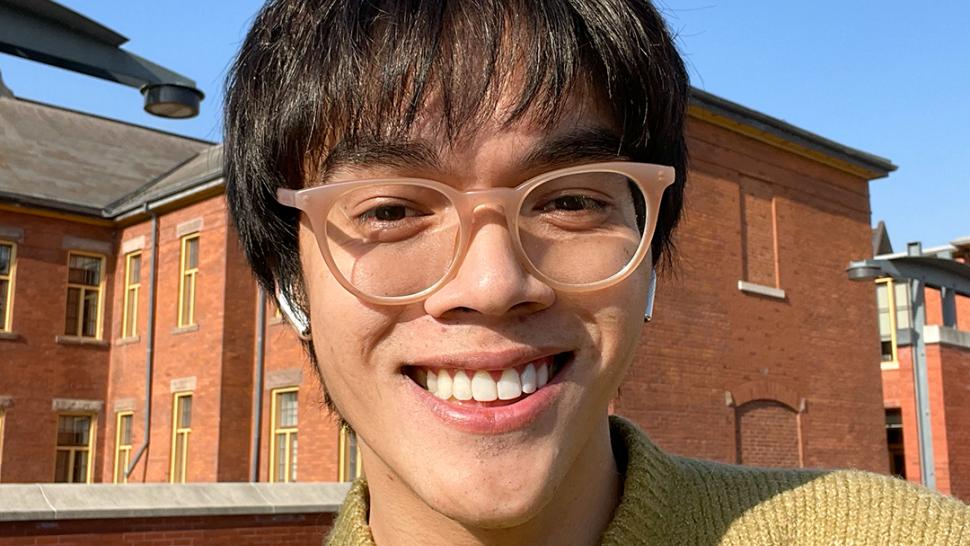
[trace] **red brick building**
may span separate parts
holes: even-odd
[[[226,216],[220,146],[5,96],[0,98],[0,123],[18,130],[0,132],[0,314],[0,482],[110,481],[329,481],[347,479],[359,471],[351,437],[343,437],[324,410],[321,390],[295,335],[260,298]],[[877,337],[872,287],[846,280],[845,264],[871,251],[868,183],[895,169],[888,161],[843,146],[706,93],[694,91],[688,129],[692,163],[688,186],[686,220],[676,238],[679,260],[674,270],[662,273],[654,321],[646,325],[638,357],[613,407],[641,424],[660,445],[678,453],[744,464],[848,467],[888,472],[878,346],[857,341]]]
[[[925,288],[924,295],[926,317],[922,335],[925,345],[932,448],[936,487],[940,491],[970,502],[970,411],[970,296],[953,293],[949,302],[939,288]],[[887,277],[877,280],[877,299],[882,356],[882,379],[891,473],[918,483],[922,481],[913,361],[914,323],[909,286],[904,282]],[[949,268],[965,279],[970,279],[970,238],[963,238],[941,247],[922,249],[918,247],[917,256],[944,260]],[[891,260],[909,257],[907,253],[892,253],[884,227],[879,226],[875,246],[876,259]]]

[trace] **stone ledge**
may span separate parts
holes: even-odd
[[[140,343],[141,339],[140,336],[132,336],[120,338],[115,339],[114,344],[116,346],[122,346]]]
[[[179,517],[209,515],[235,515],[336,513],[349,489],[350,483],[323,482],[282,484],[259,483],[150,484],[0,484],[0,521],[31,521],[160,517]]]
[[[20,339],[20,337],[18,333],[10,331],[0,331],[0,340],[5,340],[16,341]]]
[[[786,300],[786,295],[785,290],[755,283],[739,280],[738,283],[738,289],[743,292],[764,296],[781,300]]]
[[[192,325],[183,326],[179,327],[176,327],[171,330],[171,335],[178,335],[188,333],[195,332],[199,330],[199,324],[194,324]]]
[[[924,328],[924,339],[925,343],[938,343],[963,348],[970,348],[970,332],[959,330],[955,328],[936,325],[926,325]]]
[[[59,344],[67,344],[82,345],[107,348],[111,346],[108,341],[100,339],[75,336],[60,335],[55,337],[55,342]]]

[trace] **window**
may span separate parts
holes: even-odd
[[[877,305],[882,361],[886,363],[898,363],[898,330],[910,328],[910,304],[908,283],[895,283],[892,278],[877,279]]]
[[[181,239],[180,275],[179,288],[178,313],[178,327],[195,325],[195,301],[199,259],[199,237],[198,233],[186,236]]]
[[[71,336],[94,338],[99,339],[101,327],[101,312],[103,292],[103,274],[104,256],[72,252],[69,255],[68,287],[65,334]]]
[[[360,477],[362,473],[362,469],[360,453],[357,441],[356,433],[350,427],[345,426],[340,429],[338,444],[338,481],[352,481]]]
[[[141,252],[134,252],[125,255],[125,287],[123,307],[122,334],[122,338],[134,337],[138,335],[137,331],[138,319],[138,299],[140,288]]]
[[[56,462],[54,481],[58,483],[92,483],[92,447],[94,443],[94,419],[92,415],[58,415]]]
[[[14,287],[13,287],[15,266],[16,262],[16,245],[10,242],[0,241],[0,332],[12,330],[12,308]]]
[[[4,409],[0,408],[0,483],[2,483],[3,452],[4,435],[5,413]]]
[[[170,479],[170,483],[186,483],[189,438],[191,427],[192,393],[175,393],[173,404],[173,428]]]
[[[276,389],[271,392],[271,420],[272,424],[271,439],[270,466],[271,470],[270,477],[270,482],[291,482],[297,480],[297,466],[298,440],[297,435],[298,413],[298,392],[296,387],[285,389]]]
[[[902,421],[900,408],[888,408],[885,410],[886,422],[887,444],[889,452],[890,466],[890,474],[905,479],[906,476]]]
[[[128,479],[126,473],[127,468],[130,463],[130,457],[132,445],[132,430],[133,412],[117,412],[116,425],[116,443],[114,469],[114,483],[127,483]]]

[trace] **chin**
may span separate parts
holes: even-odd
[[[483,487],[470,487],[465,484],[441,484],[449,489],[443,496],[433,498],[445,501],[430,503],[433,509],[468,528],[491,529],[509,528],[521,525],[535,518],[550,500],[555,489],[554,485],[545,480],[530,480],[528,482],[515,480],[501,483],[489,483]]]
[[[564,474],[562,450],[554,433],[534,442],[517,443],[515,438],[508,438],[508,442],[495,442],[479,443],[471,454],[463,449],[449,457],[437,458],[435,465],[444,471],[430,479],[421,480],[415,492],[434,510],[468,528],[495,529],[515,527],[536,518],[553,497]],[[463,461],[450,463],[445,461]]]

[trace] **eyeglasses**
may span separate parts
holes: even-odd
[[[470,246],[475,214],[483,208],[502,210],[515,251],[525,270],[557,291],[584,292],[605,288],[629,276],[644,259],[654,232],[662,194],[675,178],[673,167],[633,162],[603,162],[555,170],[529,179],[518,186],[462,191],[433,180],[410,178],[369,179],[334,183],[298,190],[278,189],[277,200],[306,214],[323,257],[338,282],[356,296],[370,302],[385,305],[407,304],[425,299],[455,276]]]

